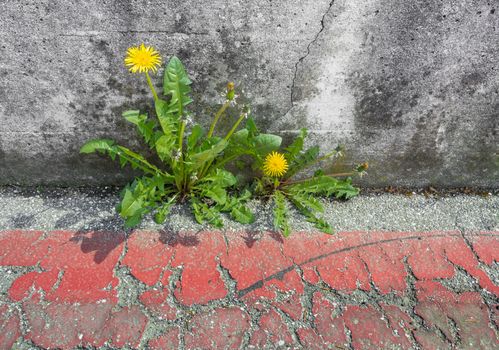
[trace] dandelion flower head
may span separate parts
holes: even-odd
[[[266,156],[263,166],[263,171],[266,176],[275,177],[279,177],[283,176],[286,172],[288,168],[288,164],[283,154],[276,152],[272,152]]]
[[[127,51],[126,57],[124,61],[126,65],[132,73],[146,73],[150,70],[156,72],[158,68],[161,64],[161,58],[158,52],[151,46],[146,46],[143,44],[137,47],[130,47]]]

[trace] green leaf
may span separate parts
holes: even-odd
[[[289,215],[288,209],[286,203],[286,199],[284,195],[280,191],[276,191],[273,196],[274,202],[274,207],[273,211],[274,217],[274,226],[278,231],[282,233],[284,237],[288,237],[291,232],[291,228],[288,221]]]
[[[121,208],[120,215],[125,218],[131,217],[135,215],[142,210],[144,202],[142,198],[135,195],[130,189],[126,189],[121,204]]]
[[[349,178],[341,180],[328,176],[317,176],[297,183],[286,186],[288,192],[295,193],[299,192],[318,195],[333,196],[337,198],[343,198],[348,199],[358,195],[359,189],[355,187],[351,184],[351,179]]]
[[[140,169],[146,173],[152,174],[153,176],[158,175],[164,176],[166,178],[171,178],[171,175],[161,170],[149,162],[142,156],[122,146],[116,145],[113,140],[106,139],[90,140],[80,148],[80,153],[94,153],[92,152],[107,153],[114,160],[117,155],[122,166],[129,164],[135,169],[136,168]]]
[[[191,130],[191,134],[189,136],[187,140],[187,145],[189,150],[193,150],[202,136],[203,136],[204,132],[203,128],[201,126],[196,124]]]
[[[156,131],[157,123],[153,119],[148,120],[147,114],[140,114],[140,110],[130,110],[122,113],[122,116],[128,121],[137,126],[139,132],[151,148],[155,146],[157,135]]]
[[[139,123],[140,119],[140,110],[129,110],[124,112],[123,111],[122,115],[125,119],[132,123],[136,125]]]
[[[244,203],[251,198],[252,194],[249,190],[245,189],[239,196],[227,196],[227,199],[224,205],[217,205],[217,209],[221,212],[229,212],[231,216],[234,220],[244,224],[248,224],[254,222],[254,216],[251,211]]]
[[[150,163],[141,155],[132,151],[125,147],[121,146],[116,146],[117,151],[116,152],[120,158],[131,164],[133,168],[134,167],[139,168],[144,171],[152,174],[153,175],[166,175],[167,177],[171,177],[170,175],[162,171],[158,168]]]
[[[307,129],[303,127],[300,131],[300,135],[297,136],[290,145],[286,148],[284,149],[288,152],[284,155],[288,161],[288,162],[292,162],[298,154],[302,151],[304,143],[304,139],[306,138],[307,134]]]
[[[306,217],[309,222],[313,223],[315,227],[326,233],[331,234],[333,233],[332,228],[326,220],[315,215],[313,211],[323,212],[323,206],[314,197],[301,194],[292,194],[288,193],[289,198],[300,212]]]
[[[237,182],[237,178],[230,172],[226,170],[217,168],[215,173],[204,177],[202,179],[200,182],[212,182],[223,188],[229,187],[235,185]]]
[[[202,167],[207,163],[213,161],[227,146],[228,142],[224,140],[220,140],[210,148],[205,150],[198,153],[192,154],[190,157],[190,161],[192,162],[191,169],[194,170],[198,169]]]
[[[125,228],[132,228],[136,226],[141,222],[143,214],[142,213],[138,213],[134,215],[125,219],[125,225],[124,223]]]
[[[298,172],[304,169],[308,166],[314,163],[318,158],[320,149],[317,145],[306,150],[305,152],[298,154],[290,164],[289,169],[286,173],[285,178],[290,178]]]
[[[279,136],[271,134],[258,134],[254,139],[253,149],[256,154],[263,156],[273,151],[278,150],[282,142],[282,138]]]
[[[160,99],[155,100],[155,108],[158,119],[162,130],[165,137],[169,140],[176,140],[178,130],[179,118],[170,111],[168,107],[168,102]]]
[[[243,224],[249,224],[254,222],[254,216],[250,209],[246,206],[243,204],[238,204],[233,207],[231,211],[231,216],[234,220]]]
[[[189,78],[181,61],[175,56],[173,56],[165,68],[163,82],[163,91],[165,95],[170,95],[171,98],[168,105],[168,111],[171,113],[176,113],[179,118],[183,116],[185,107],[193,101],[188,94],[191,92],[190,84],[192,83]]]
[[[164,161],[170,159],[171,159],[171,154],[173,149],[175,145],[176,140],[174,136],[171,134],[166,135],[166,134],[161,135],[156,141],[155,145],[156,151],[160,159]]]
[[[251,138],[259,134],[259,131],[253,119],[248,117],[245,128],[248,132]]]
[[[348,199],[352,198],[358,195],[360,191],[360,189],[356,187],[351,184],[351,180],[352,179],[348,178],[344,180],[339,180],[335,188],[331,193],[333,195],[337,198],[341,198]]]
[[[214,207],[210,207],[206,204],[201,202],[195,197],[191,197],[191,205],[197,222],[201,224],[205,222],[205,221],[214,226],[218,228],[223,228],[223,222],[218,211]]]
[[[115,143],[113,140],[107,139],[96,139],[94,140],[87,141],[81,148],[79,153],[86,154],[97,152],[102,152],[100,153],[107,152],[111,150],[112,150]]]
[[[276,135],[270,134],[254,134],[255,130],[249,130],[248,127],[233,134],[226,149],[224,151],[224,156],[218,160],[217,166],[222,167],[228,162],[232,161],[243,155],[249,155],[253,157],[257,166],[261,163],[264,156],[270,152],[279,148],[282,141],[282,138]]]
[[[315,198],[312,195],[301,192],[296,192],[290,191],[289,196],[290,196],[296,201],[297,201],[303,206],[313,211],[323,213],[324,211],[323,205]]]
[[[172,207],[175,202],[176,196],[172,196],[158,208],[156,213],[155,214],[154,219],[156,223],[161,224],[164,222]]]
[[[201,195],[212,199],[219,204],[223,205],[226,201],[226,192],[223,188],[216,185],[212,185],[210,186],[206,185],[202,187],[201,186],[202,190]]]

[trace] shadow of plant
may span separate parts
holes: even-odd
[[[98,264],[102,263],[111,252],[124,242],[129,235],[125,232],[97,231],[78,231],[70,240],[72,243],[80,243],[81,252],[87,254],[95,251],[94,262]]]
[[[192,246],[197,246],[200,242],[198,237],[198,233],[194,234],[177,233],[173,231],[169,230],[160,230],[159,233],[160,234],[159,239],[160,242],[167,245],[172,246],[180,245],[189,247]]]
[[[244,233],[246,234],[241,236],[243,239],[245,243],[248,248],[252,248],[255,243],[261,239],[264,235],[265,234],[260,231],[247,231]],[[282,244],[285,243],[281,234],[277,232],[268,232],[267,234],[273,239],[278,242]]]

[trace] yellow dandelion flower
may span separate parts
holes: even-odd
[[[127,55],[124,61],[126,65],[132,73],[146,73],[150,70],[156,73],[158,66],[162,65],[161,64],[161,58],[156,50],[153,47],[142,44],[137,47],[130,47],[127,51]]]
[[[266,156],[263,166],[263,171],[266,176],[275,177],[279,177],[283,176],[286,172],[288,168],[288,164],[283,154],[276,152],[272,152]]]

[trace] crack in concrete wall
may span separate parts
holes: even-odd
[[[294,102],[295,102],[294,97],[294,92],[296,79],[299,67],[303,62],[309,55],[311,46],[316,42],[321,34],[324,30],[325,26],[325,21],[326,17],[329,13],[334,4],[334,0],[332,0],[329,4],[327,9],[324,13],[321,19],[320,24],[320,29],[315,36],[312,41],[310,41],[306,48],[306,52],[305,55],[301,56],[296,63],[291,86],[291,91],[290,98],[291,104],[290,109],[293,108]]]

